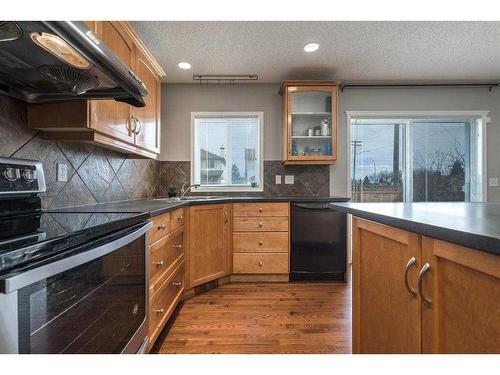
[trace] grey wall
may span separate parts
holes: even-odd
[[[282,140],[281,119],[281,98],[278,94],[279,84],[246,84],[201,86],[197,84],[174,84],[162,86],[162,160],[190,160],[190,115],[192,111],[264,111],[264,160],[280,160]],[[347,155],[348,149],[346,111],[383,111],[427,111],[490,110],[492,122],[487,129],[487,165],[489,177],[500,177],[500,156],[498,149],[500,142],[500,89],[495,89],[491,92],[484,88],[409,88],[407,89],[348,89],[339,95],[339,104],[338,161],[330,169],[330,194],[344,196],[347,192]],[[500,188],[488,188],[488,201],[500,202]]]
[[[24,103],[0,95],[0,156],[40,160],[43,164],[47,186],[47,192],[41,196],[43,208],[54,208],[113,201],[154,196],[160,194],[160,162],[146,159],[131,159],[120,153],[96,146],[80,142],[57,142],[45,139],[42,133],[28,128],[28,106]],[[56,180],[56,163],[67,163],[68,175],[68,181],[60,182]]]
[[[487,127],[487,176],[492,177],[500,177],[500,171],[500,89],[494,89],[490,92],[485,88],[411,88],[399,89],[392,88],[388,89],[347,89],[339,96],[338,162],[330,168],[330,192],[334,195],[346,195],[348,183],[346,176],[347,172],[347,156],[348,148],[346,111],[450,111],[483,110],[491,111],[491,122]],[[488,201],[500,202],[500,187],[488,188]]]
[[[161,160],[180,161],[190,160],[190,142],[191,112],[210,111],[264,111],[264,160],[281,160],[281,98],[278,94],[279,84],[247,84],[225,85],[175,84],[162,85],[162,145]]]

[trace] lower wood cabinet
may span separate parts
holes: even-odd
[[[196,286],[222,277],[231,273],[231,204],[209,204],[189,207],[189,244],[186,250],[186,257],[188,265],[188,287],[192,288]]]
[[[233,203],[233,270],[236,280],[241,281],[247,280],[252,281],[287,281],[289,272],[289,203],[282,202],[278,203]]]
[[[500,353],[500,297],[500,257],[358,218],[353,218],[353,353]]]
[[[420,299],[418,295],[413,295],[407,288],[405,282],[405,267],[411,259],[415,259],[415,263],[408,267],[408,284],[413,290],[418,277],[418,270],[421,264],[419,236],[402,230],[358,219],[353,218],[353,326],[353,353],[420,353]]]
[[[422,256],[424,264],[429,264],[428,272],[423,275],[421,293],[424,300],[422,304],[422,353],[500,353],[500,256],[494,255],[423,236],[422,241]]]
[[[151,348],[170,317],[181,298],[185,288],[185,256],[184,251],[186,240],[185,228],[184,225],[178,225],[179,221],[175,217],[184,216],[184,207],[171,213],[169,212],[152,218],[153,227],[149,233],[149,262],[148,266],[149,272],[149,348]],[[175,212],[176,216],[172,217]]]
[[[288,261],[288,253],[233,253],[233,273],[258,274],[289,274]]]
[[[163,328],[174,310],[184,291],[184,261],[182,261],[175,269],[172,274],[163,280],[158,290],[150,297],[149,308],[149,341],[151,347]]]

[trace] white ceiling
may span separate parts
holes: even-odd
[[[258,74],[260,82],[278,82],[284,79],[337,79],[347,81],[395,81],[424,80],[479,81],[500,80],[500,22],[177,22],[168,21],[162,22],[136,21],[131,24],[167,73],[166,82],[191,83],[193,74]],[[320,50],[309,55],[303,51],[303,46],[312,41],[320,43]],[[192,70],[183,71],[176,66],[181,60],[192,64]]]

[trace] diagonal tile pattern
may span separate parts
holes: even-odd
[[[171,185],[178,193],[183,183],[191,182],[191,170],[190,161],[160,161],[144,159],[132,159],[121,153],[85,143],[54,141],[45,139],[43,133],[30,130],[27,123],[27,105],[16,100],[0,96],[0,156],[40,160],[43,164],[47,183],[47,193],[42,196],[43,208],[55,208],[95,203],[145,198],[153,196],[166,196]],[[290,166],[284,167],[281,161],[264,161],[264,192],[226,193],[228,195],[303,196],[329,196],[329,168],[325,166]],[[68,168],[68,182],[60,182],[56,180],[57,163],[66,163]],[[285,174],[293,174],[296,182],[292,185],[275,185],[275,175],[281,175],[283,180]]]
[[[47,186],[47,192],[42,195],[42,204],[44,208],[54,208],[137,198],[144,198],[159,194],[160,190],[160,162],[144,159],[127,159],[126,155],[110,150],[82,142],[63,142],[44,139],[43,133],[34,131],[28,128],[28,108],[25,103],[6,97],[0,96],[0,156],[39,160],[43,163]],[[68,182],[60,182],[56,180],[57,163],[67,163],[68,173]]]

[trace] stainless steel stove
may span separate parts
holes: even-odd
[[[147,342],[147,232],[151,226],[145,214],[47,212],[42,209],[40,197],[46,190],[42,164],[36,161],[0,158],[0,353],[134,353],[145,349]]]

